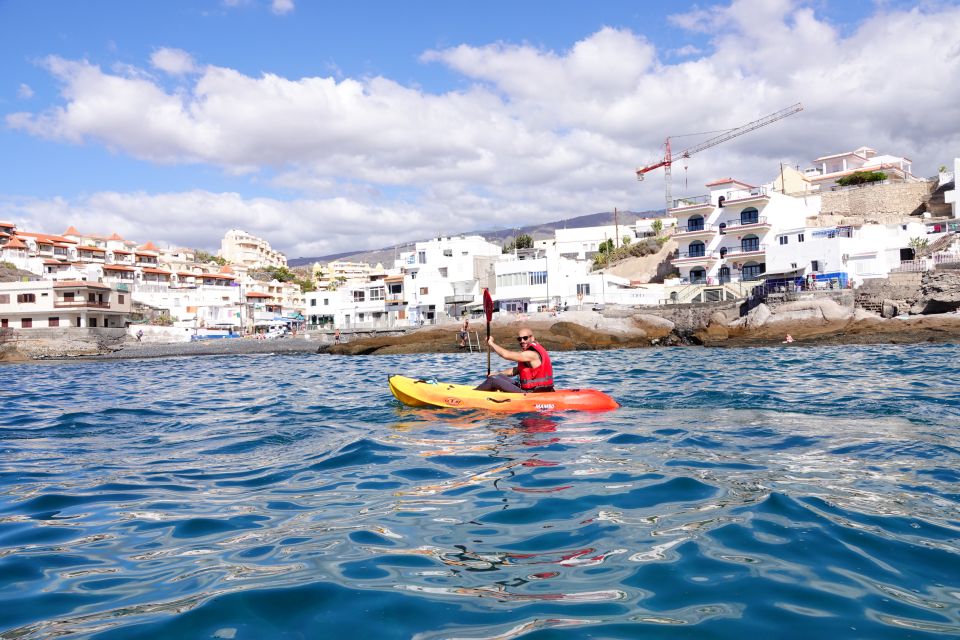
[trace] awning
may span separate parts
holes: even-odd
[[[799,268],[777,272],[768,272],[763,274],[764,278],[768,280],[771,279],[782,279],[801,276],[804,269]]]

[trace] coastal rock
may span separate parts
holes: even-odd
[[[946,313],[960,309],[960,272],[954,271],[938,271],[924,274],[920,285],[920,300],[917,306],[922,308],[920,312],[926,314]]]
[[[756,329],[764,326],[771,316],[771,312],[767,304],[761,303],[741,318],[740,318],[728,324],[731,327],[746,329]]]
[[[899,312],[898,302],[896,301],[888,299],[883,299],[881,306],[881,317],[886,318],[892,318],[897,316]]]
[[[645,332],[649,336],[656,338],[665,336],[675,329],[675,324],[670,320],[653,315],[640,313],[632,316],[633,325],[638,329]]]

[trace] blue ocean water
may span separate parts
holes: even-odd
[[[90,637],[95,638],[928,638],[960,635],[960,346],[923,345],[747,349],[677,348],[555,354],[555,368],[564,385],[607,389],[624,407],[610,413],[495,415],[399,407],[386,387],[389,372],[468,382],[483,377],[485,354],[360,357],[267,355],[5,366],[0,373],[0,638]]]

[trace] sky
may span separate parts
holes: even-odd
[[[960,2],[861,0],[739,0],[691,2],[536,0],[441,1],[171,0],[144,3],[125,0],[0,0],[0,218],[28,231],[61,233],[71,224],[84,233],[214,251],[228,228],[238,228],[262,237],[291,258],[377,248],[444,235],[520,226],[605,211],[644,211],[664,207],[662,169],[637,182],[635,170],[660,159],[668,135],[675,151],[799,102],[804,111],[677,162],[673,168],[674,196],[705,194],[705,183],[724,176],[759,185],[773,180],[782,164],[806,168],[815,157],[867,147],[913,160],[914,174],[930,177],[960,154]]]

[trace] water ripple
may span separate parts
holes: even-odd
[[[946,345],[737,350],[673,349],[561,354],[557,370],[571,386],[601,386],[622,401],[623,409],[605,414],[533,414],[509,416],[402,408],[387,394],[386,373],[402,371],[468,383],[483,374],[486,358],[459,354],[354,358],[335,356],[270,356],[8,366],[0,434],[0,638],[91,637],[103,638],[176,637],[250,638],[310,635],[393,638],[646,637],[931,637],[960,635],[960,390],[960,348]]]

